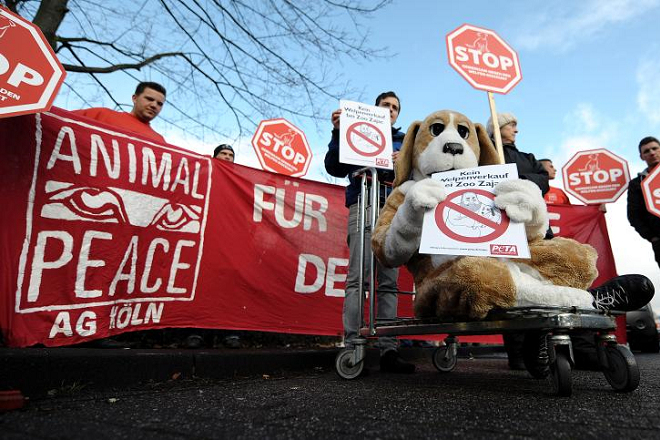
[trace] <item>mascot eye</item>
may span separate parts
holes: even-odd
[[[462,125],[458,125],[457,128],[457,130],[459,134],[463,139],[467,139],[469,135],[469,129],[466,127]]]
[[[434,123],[430,125],[430,131],[432,135],[432,136],[436,137],[441,134],[444,130],[445,126],[441,123]]]

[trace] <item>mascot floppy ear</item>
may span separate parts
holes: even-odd
[[[397,187],[408,180],[409,180],[413,167],[413,155],[416,136],[422,123],[421,121],[414,121],[410,126],[404,138],[397,161],[394,168],[395,174],[395,179],[393,183],[393,188]]]
[[[479,123],[476,123],[475,126],[476,131],[480,149],[479,163],[477,164],[480,166],[501,164],[497,151],[491,140],[488,135],[483,125]]]

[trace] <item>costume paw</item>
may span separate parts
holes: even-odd
[[[530,223],[543,223],[543,216],[547,217],[547,213],[546,206],[539,188],[533,182],[520,179],[504,181],[495,186],[494,191],[496,195],[495,204],[499,209],[504,209],[511,220],[527,224]]]
[[[406,201],[410,200],[413,209],[418,210],[425,210],[434,208],[446,198],[446,193],[443,184],[439,181],[428,178],[415,183],[410,189],[406,196]]]

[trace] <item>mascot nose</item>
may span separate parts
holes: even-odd
[[[456,143],[446,143],[443,148],[443,153],[449,153],[453,155],[462,154],[463,152],[463,148],[462,144]]]

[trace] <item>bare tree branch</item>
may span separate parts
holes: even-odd
[[[130,63],[116,64],[104,67],[95,67],[80,65],[63,64],[66,71],[73,72],[88,73],[92,74],[99,73],[109,73],[124,70],[139,70],[143,67],[160,59],[168,57],[182,56],[185,54],[178,52],[171,53],[162,53],[147,58],[137,63]]]
[[[166,110],[160,117],[183,130],[211,136],[238,137],[248,134],[263,118],[284,117],[300,120],[327,121],[328,108],[335,106],[339,98],[349,96],[360,99],[347,78],[342,78],[342,63],[348,60],[363,60],[386,55],[381,49],[370,47],[363,20],[387,5],[390,0],[259,0],[166,0],[137,2],[116,0],[0,0],[11,9],[39,23],[69,74],[63,91],[82,104],[123,106],[116,97],[126,81],[157,81],[168,89]]]

